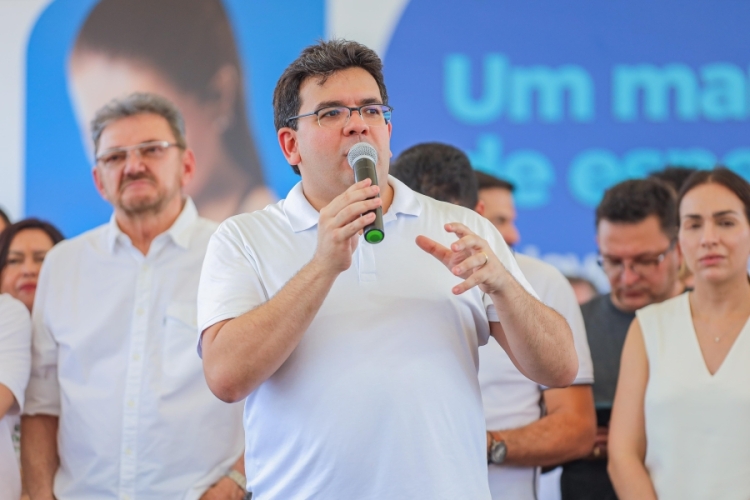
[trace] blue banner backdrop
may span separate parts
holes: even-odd
[[[721,162],[750,179],[750,47],[743,38],[750,15],[750,3],[727,0],[619,0],[604,2],[593,0],[464,0],[411,0],[392,39],[386,55],[386,77],[394,108],[394,153],[418,142],[440,140],[469,151],[474,167],[515,182],[523,252],[548,254],[563,267],[593,265],[594,240],[593,211],[606,188],[628,178],[641,177],[670,164],[708,168]]]

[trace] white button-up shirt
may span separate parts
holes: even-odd
[[[243,453],[242,404],[228,405],[215,398],[206,385],[200,360],[195,354],[197,288],[201,265],[215,224],[199,217],[192,201],[188,199],[182,212],[170,229],[154,239],[146,256],[136,249],[112,217],[109,223],[55,246],[47,255],[40,277],[33,314],[32,373],[28,388],[25,414],[59,415],[58,450],[61,464],[55,476],[54,491],[57,499],[195,499],[222,476]]]
[[[384,217],[385,240],[375,246],[360,239],[351,267],[339,275],[296,349],[275,373],[248,397],[245,409],[246,471],[256,499],[435,499],[442,498],[489,499],[485,428],[477,375],[478,346],[488,341],[491,322],[499,320],[492,302],[477,286],[458,296],[450,290],[462,281],[414,243],[417,235],[425,235],[447,246],[458,238],[444,229],[445,222],[462,222],[488,240],[496,254],[521,284],[531,290],[499,233],[488,221],[469,210],[422,196],[390,176],[395,198]],[[261,211],[236,216],[224,222],[211,240],[202,272],[199,296],[199,325],[202,330],[224,319],[236,317],[269,300],[312,258],[316,247],[319,213],[309,204],[299,183],[284,200]]]
[[[20,471],[12,441],[13,426],[11,416],[16,416],[23,407],[24,401],[24,393],[29,377],[30,363],[31,325],[28,311],[25,305],[7,294],[1,294],[0,299],[0,383],[11,391],[17,402],[0,421],[0,500],[19,500],[21,493]]]

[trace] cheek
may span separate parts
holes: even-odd
[[[6,268],[0,275],[0,293],[10,293],[14,288],[14,284],[18,277],[19,272],[16,272],[12,269]]]

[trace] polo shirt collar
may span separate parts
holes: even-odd
[[[194,203],[190,197],[187,197],[183,208],[178,217],[169,229],[162,234],[167,236],[174,243],[179,247],[184,249],[188,249],[194,224],[198,217],[198,213]],[[114,212],[111,216],[106,229],[106,240],[107,248],[110,253],[114,253],[115,247],[118,241],[130,241],[129,237],[120,229],[116,221]]]
[[[291,227],[294,232],[301,232],[317,225],[320,214],[309,202],[303,192],[301,180],[292,188],[284,201],[283,209]],[[397,214],[417,216],[421,213],[421,204],[414,192],[410,188],[394,177],[389,175],[388,182],[394,190],[394,197],[388,212],[384,216],[384,222],[395,219]]]

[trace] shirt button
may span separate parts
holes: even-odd
[[[129,495],[124,495],[120,498],[122,498],[122,500],[130,500],[130,499]]]
[[[139,308],[136,310],[136,314],[139,316],[142,316],[144,314],[144,310],[143,308]]]
[[[127,405],[129,408],[133,408],[135,405],[135,404],[133,400],[129,400],[127,403]]]
[[[124,451],[127,456],[128,454],[128,456],[132,454],[132,450],[130,448],[126,448]]]
[[[136,353],[137,354],[133,354],[132,359],[134,361],[139,361],[140,359],[140,355]]]

